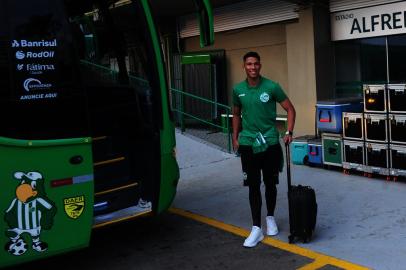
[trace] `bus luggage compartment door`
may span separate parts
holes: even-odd
[[[2,195],[0,202],[0,247],[0,267],[26,262],[88,246],[93,220],[93,167],[90,138],[65,139],[57,140],[17,140],[0,137],[0,188]]]

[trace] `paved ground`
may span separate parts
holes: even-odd
[[[185,130],[184,134],[193,136],[194,138],[207,144],[209,144],[213,147],[223,151],[227,152],[231,151],[232,148],[231,143],[231,136],[229,137],[227,133],[223,133],[217,129],[210,130],[206,128],[208,127],[202,128],[193,127],[189,127]]]
[[[92,238],[91,247],[81,251],[51,258],[45,261],[32,262],[13,269],[54,269],[63,270],[67,269],[108,270],[130,269],[145,270],[163,269],[168,270],[190,270],[207,269],[211,270],[224,269],[241,270],[254,269],[258,270],[279,269],[293,270],[308,264],[312,261],[308,258],[266,245],[261,243],[256,249],[246,249],[240,245],[242,238],[236,235],[194,220],[170,213],[166,213],[159,221],[152,221],[148,219],[134,221],[114,226],[96,230]],[[340,269],[330,265],[322,269]]]
[[[339,170],[330,170],[293,165],[292,170],[293,182],[312,186],[316,191],[319,210],[315,238],[310,244],[296,244],[302,247],[374,269],[406,269],[406,183],[388,182],[382,179],[372,179],[354,175],[345,175]],[[194,138],[177,133],[177,140],[178,158],[181,169],[181,178],[177,195],[174,206],[189,211],[249,230],[251,226],[250,214],[248,202],[248,189],[242,186],[242,178],[239,158],[234,155],[223,152]],[[281,175],[278,190],[277,208],[275,215],[281,232],[275,239],[287,242],[289,226],[288,222],[286,177],[284,171]]]
[[[107,269],[139,269],[143,270],[162,269],[169,270],[188,269],[298,269],[302,270],[321,269],[325,270],[344,269],[367,269],[363,265],[372,269],[406,269],[406,199],[406,183],[387,182],[382,179],[371,179],[358,176],[347,176],[340,172],[303,166],[293,166],[293,181],[297,183],[308,184],[315,188],[319,207],[318,222],[314,239],[311,243],[291,245],[287,243],[288,233],[288,220],[285,173],[281,175],[276,213],[276,217],[281,233],[275,238],[266,237],[263,242],[253,249],[242,248],[242,244],[251,227],[247,188],[242,186],[242,178],[239,158],[234,155],[226,153],[200,140],[177,133],[178,149],[178,158],[181,169],[181,179],[173,208],[159,220],[141,219],[100,229],[94,231],[90,248],[42,261],[32,262],[14,269]]]

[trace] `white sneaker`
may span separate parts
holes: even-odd
[[[274,236],[278,234],[278,229],[275,220],[273,216],[267,216],[266,219],[267,228],[266,233],[269,236]]]
[[[151,209],[152,205],[152,203],[148,201],[144,200],[141,197],[138,202],[138,205],[136,205],[140,208],[145,209]]]
[[[259,242],[263,240],[264,236],[262,230],[257,226],[253,226],[250,235],[246,239],[244,242],[243,246],[246,247],[252,247],[256,246]]]

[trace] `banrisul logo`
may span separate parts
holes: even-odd
[[[12,47],[15,48],[16,48],[20,47],[20,43],[16,40],[15,39],[12,43]]]
[[[57,40],[55,39],[51,40],[42,40],[38,41],[20,40],[13,40],[12,43],[12,47],[15,48],[21,47],[24,48],[34,48],[53,47],[57,47]]]
[[[39,90],[48,89],[52,87],[52,84],[43,84],[40,80],[33,78],[29,78],[25,80],[23,84],[24,89],[28,92],[30,92],[30,90]]]

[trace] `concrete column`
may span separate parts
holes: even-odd
[[[294,105],[297,113],[295,129],[295,135],[314,134],[315,130],[315,107],[317,98],[316,91],[315,51],[313,17],[313,12],[312,7],[299,11],[299,21],[286,25],[286,34],[288,73],[289,97]]]
[[[330,14],[328,4],[313,5],[314,38],[315,46],[315,64],[316,74],[317,100],[321,100],[334,98],[335,76],[334,49],[333,42],[331,41],[331,37]]]

